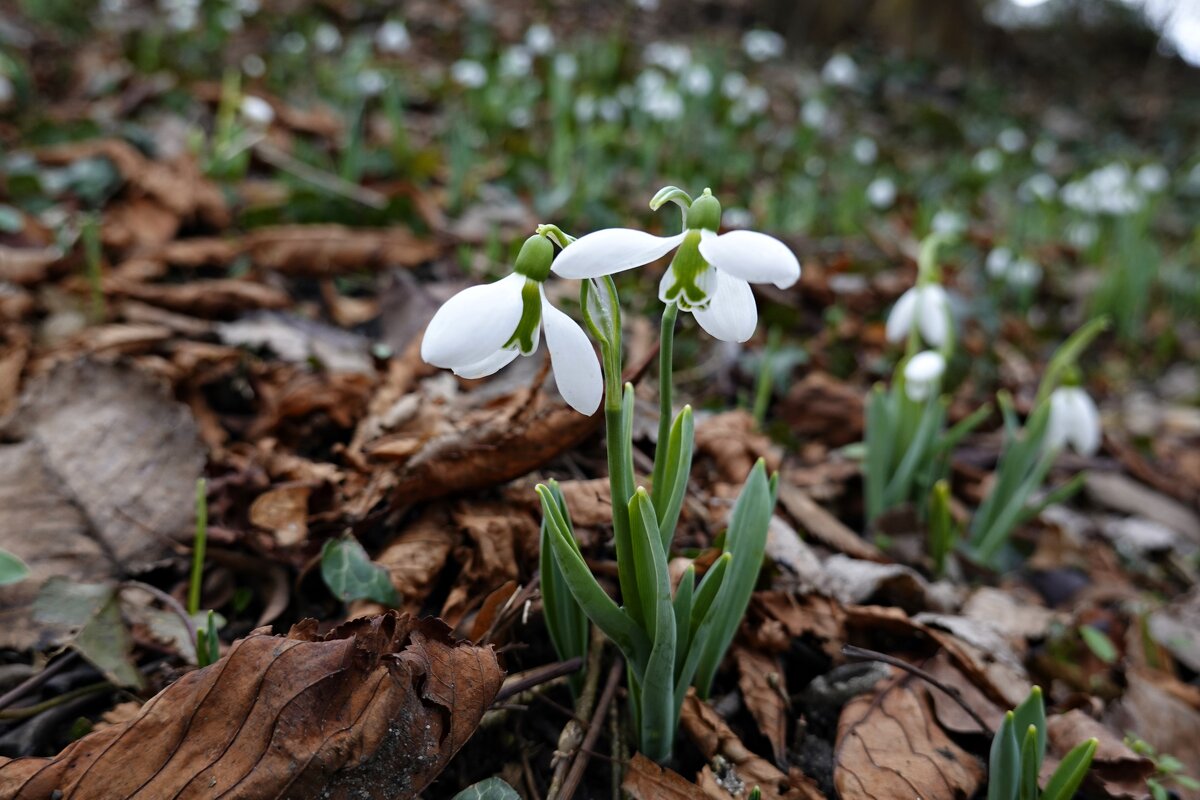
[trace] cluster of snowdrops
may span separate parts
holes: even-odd
[[[752,469],[732,509],[719,558],[699,576],[692,565],[673,588],[666,564],[688,484],[693,448],[693,411],[673,405],[673,340],[678,311],[690,312],[706,333],[726,342],[746,342],[758,324],[752,282],[790,288],[800,277],[800,262],[783,242],[764,234],[741,229],[721,233],[722,206],[708,189],[695,198],[677,187],[664,187],[649,203],[653,210],[673,201],[683,213],[682,232],[666,237],[626,228],[600,230],[576,239],[552,225],[543,225],[523,243],[512,274],[492,283],[468,288],[451,298],[431,320],[422,343],[422,358],[465,378],[482,378],[537,350],[544,331],[558,392],[573,409],[589,415],[604,407],[620,606],[591,574],[574,536],[569,510],[555,482],[536,487],[542,501],[541,584],[547,626],[558,654],[564,659],[587,654],[589,619],[620,649],[627,662],[630,709],[642,753],[659,761],[670,758],[682,703],[689,686],[707,698],[718,667],[737,630],[759,575],[778,483],[761,462]],[[1007,556],[1006,543],[1014,527],[1071,488],[1039,494],[1050,464],[1065,443],[1088,453],[1099,445],[1099,422],[1095,406],[1079,386],[1073,360],[1101,326],[1087,326],[1059,349],[1023,428],[1005,397],[1000,397],[1008,434],[992,491],[974,516],[968,539],[949,518],[946,479],[951,447],[987,416],[988,407],[949,428],[941,383],[954,345],[954,318],[935,263],[940,237],[924,242],[916,285],[898,300],[887,321],[888,338],[906,346],[890,388],[876,387],[868,404],[864,462],[869,520],[898,504],[915,503],[931,529],[930,549],[940,570],[953,550],[989,563]],[[622,382],[621,309],[613,274],[652,263],[672,252],[673,256],[660,282],[659,429],[649,482],[640,486],[632,465],[634,388]],[[551,275],[580,280],[582,326],[547,300],[544,285]]]

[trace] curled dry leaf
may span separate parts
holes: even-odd
[[[984,770],[981,764],[946,735],[936,722],[926,697],[913,676],[906,673],[885,684],[877,691],[851,700],[844,708],[839,720],[835,754],[834,783],[842,800],[882,800],[886,798],[919,797],[928,800],[961,800],[972,797],[983,782]]]
[[[860,389],[823,372],[812,372],[793,385],[782,404],[781,411],[782,418],[799,437],[806,439],[814,438],[831,447],[839,447],[861,440],[863,435],[864,415],[863,394]]]
[[[820,800],[824,796],[814,781],[795,768],[786,773],[748,749],[733,731],[709,704],[699,699],[693,690],[689,690],[682,707],[681,727],[705,757],[711,761],[718,755],[728,763],[730,775],[721,775],[719,781],[710,767],[705,766],[699,782],[708,796],[721,800],[732,796],[726,791],[715,793],[718,787],[741,783],[747,790],[756,785],[760,787],[764,800]]]
[[[501,684],[501,670],[491,649],[453,641],[442,622],[389,614],[349,621],[323,637],[316,634],[316,621],[306,620],[282,638],[259,630],[239,642],[215,665],[190,673],[149,701],[133,719],[84,736],[55,757],[0,761],[0,795],[9,798],[89,798],[237,796],[243,797],[414,798],[431,782],[474,731]]]
[[[777,659],[759,650],[736,645],[732,653],[738,672],[738,684],[746,704],[760,729],[772,746],[772,754],[777,765],[786,765],[789,713],[785,678]]]
[[[636,800],[694,800],[699,790],[697,786],[672,770],[660,766],[639,753],[634,755],[621,786],[622,790]]]
[[[389,572],[392,584],[402,599],[406,610],[417,610],[433,588],[449,556],[459,537],[451,528],[445,509],[436,505],[425,510],[416,521],[404,529],[400,536],[388,543],[374,560]],[[359,613],[368,606],[358,606],[355,610]]]
[[[277,544],[283,547],[290,547],[304,542],[307,538],[308,500],[313,488],[307,484],[294,483],[274,487],[255,498],[250,507],[249,516],[251,523],[272,533]]]
[[[757,459],[765,458],[770,469],[777,470],[779,462],[778,454],[773,452],[769,438],[757,432],[753,417],[743,409],[701,418],[697,422],[695,429],[695,451],[712,459],[719,481],[740,485],[746,478]]]

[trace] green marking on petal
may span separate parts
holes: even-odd
[[[535,351],[537,344],[537,335],[541,322],[542,309],[541,302],[540,283],[534,279],[528,278],[523,286],[521,291],[523,308],[521,317],[512,337],[504,344],[504,349],[518,347],[522,355],[530,355]]]
[[[707,306],[710,298],[706,288],[711,282],[712,268],[699,252],[700,234],[699,230],[689,230],[683,242],[677,250],[669,268],[673,281],[664,294],[666,302],[677,302],[680,308],[686,311]]]

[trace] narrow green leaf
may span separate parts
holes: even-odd
[[[565,524],[547,487],[539,484],[536,489],[542,501],[543,514],[548,523],[549,540],[566,583],[577,602],[591,621],[595,624],[613,641],[626,657],[632,671],[640,674],[644,669],[650,648],[644,632],[636,625],[627,612],[618,607],[597,582],[587,566],[573,538],[567,534]]]
[[[1086,776],[1098,746],[1098,740],[1093,738],[1081,743],[1071,750],[1063,759],[1049,781],[1041,796],[1041,800],[1071,800]]]
[[[550,638],[560,659],[566,660],[576,656],[586,658],[588,643],[587,617],[566,584],[565,579],[554,555],[547,528],[548,524],[544,516],[541,527],[539,558],[544,615]],[[568,527],[571,541],[574,541],[569,513],[563,496],[556,481],[550,480],[548,488]],[[582,688],[583,672],[577,672],[570,677],[572,691],[576,693]]]
[[[675,658],[675,681],[676,691],[681,689],[678,683],[678,678],[682,670],[685,657],[691,642],[691,618],[695,588],[695,564],[689,564],[682,576],[676,590],[673,605],[677,640]]]
[[[1047,745],[1046,718],[1043,692],[1040,687],[1035,685],[1031,689],[1029,694],[1025,700],[1013,710],[1015,730],[1024,732],[1030,726],[1034,727],[1037,732],[1036,749],[1039,770],[1041,762],[1044,758]]]
[[[1021,778],[1019,790],[1019,800],[1038,800],[1038,777],[1042,759],[1038,751],[1039,730],[1033,725],[1028,725],[1025,730],[1021,745]]]
[[[1112,664],[1118,659],[1118,653],[1112,640],[1104,633],[1092,625],[1085,624],[1079,626],[1079,632],[1085,644],[1094,655],[1106,664]]]
[[[401,600],[385,568],[371,560],[362,546],[354,537],[349,535],[340,539],[332,539],[326,542],[321,554],[321,574],[324,581],[333,594],[344,602],[362,599],[369,599],[395,608],[401,604]]]
[[[732,555],[728,552],[724,552],[709,568],[702,579],[695,593],[691,617],[691,634],[694,638],[698,628],[709,612],[723,582],[724,577],[732,560]]]
[[[929,506],[929,543],[930,555],[933,562],[935,575],[940,576],[944,573],[946,560],[949,554],[953,549],[956,538],[956,529],[951,513],[949,483],[944,479],[937,482],[930,493]]]
[[[913,478],[919,465],[924,463],[945,418],[945,405],[941,399],[935,398],[926,403],[912,441],[884,490],[884,510],[905,501],[910,496]]]
[[[28,576],[29,568],[18,556],[4,549],[0,549],[0,587],[20,582]]]
[[[1075,331],[1056,351],[1048,363],[1039,386],[1035,402],[1040,403],[1056,388],[1065,370],[1075,363],[1086,348],[1097,336],[1109,327],[1109,318],[1103,315],[1093,319]]]
[[[677,417],[670,431],[666,461],[664,465],[662,500],[651,497],[660,513],[658,522],[664,550],[669,554],[675,530],[686,497],[693,455],[694,437],[694,424],[691,406],[685,406]],[[659,506],[660,501],[666,506]]]
[[[995,735],[991,748],[989,762],[987,800],[1017,800],[1020,770],[1020,753],[1015,733],[1014,715],[1011,711],[1006,714],[1004,722]]]
[[[650,630],[651,650],[641,682],[641,749],[649,757],[659,762],[671,756],[677,720],[674,698],[675,655],[676,645],[675,612],[673,607],[667,563],[656,524],[656,512],[645,488],[639,488],[630,502],[629,509],[640,592],[644,601],[653,600],[653,607],[645,606],[644,611],[647,621],[654,620]]]
[[[888,422],[887,405],[888,398],[881,384],[877,384],[872,388],[867,404],[865,438],[866,450],[865,473],[864,479],[865,484],[868,524],[884,511],[884,490],[887,483],[893,443]]]

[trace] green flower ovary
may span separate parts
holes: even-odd
[[[543,282],[548,278],[551,268],[554,252],[554,247],[550,240],[542,235],[534,234],[524,242],[518,255],[514,267],[515,271],[534,281]]]
[[[523,311],[517,326],[512,336],[504,346],[505,350],[516,346],[523,355],[531,355],[536,348],[537,335],[541,321],[542,310],[541,305],[540,283],[533,279],[526,279],[521,291]]]
[[[666,291],[665,295],[666,302],[678,302],[680,308],[687,310],[706,306],[710,299],[707,291],[702,287],[700,280],[711,267],[700,254],[698,247],[701,238],[699,230],[689,230],[684,240],[676,252],[669,268],[674,278],[672,285]]]

